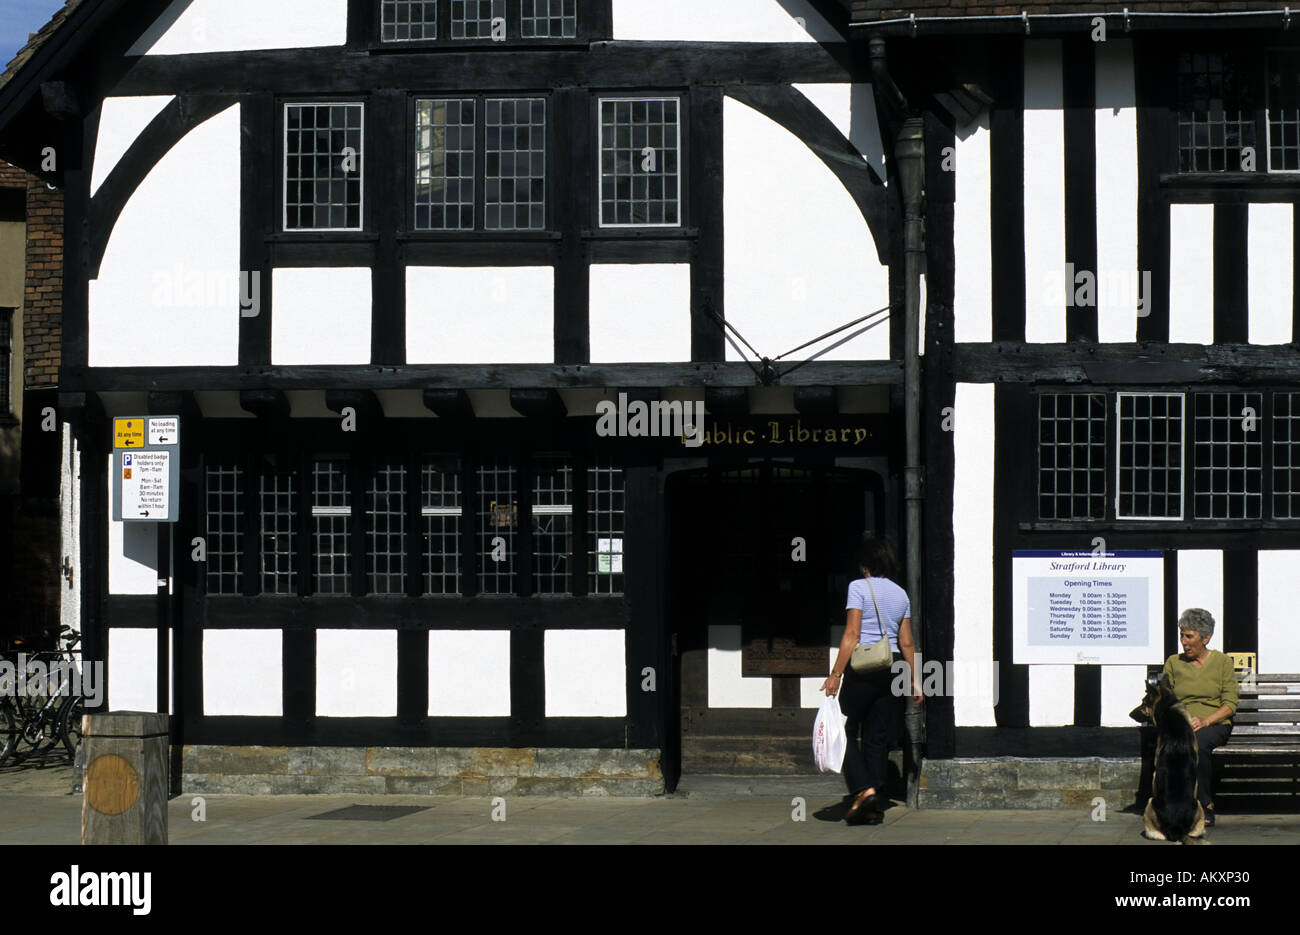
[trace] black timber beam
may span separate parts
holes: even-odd
[[[990,344],[957,344],[953,351],[953,380],[960,382],[1165,385],[1187,383],[1251,384],[1300,381],[1300,355],[1288,346],[1241,345],[1139,344],[1027,344],[1016,342],[997,342]]]
[[[422,393],[423,405],[440,418],[455,421],[467,421],[475,417],[472,403],[464,389],[447,389],[425,388]]]
[[[224,367],[102,367],[78,375],[85,385],[74,388],[98,391],[221,390],[435,389],[736,387],[745,388],[756,385],[754,370],[743,362],[662,363],[634,364],[408,365],[385,367],[347,365]],[[843,385],[902,385],[902,363],[896,360],[865,361],[812,361],[777,379],[776,385],[794,386]]]
[[[522,415],[529,417],[564,417],[567,413],[567,409],[558,393],[553,389],[518,388],[510,390],[509,395],[511,407]]]
[[[801,415],[834,415],[837,411],[837,400],[835,388],[828,386],[817,386],[815,387],[797,387],[794,391],[794,407]]]
[[[325,393],[325,404],[328,409],[341,415],[344,409],[353,409],[358,418],[368,423],[383,417],[382,406],[374,393],[364,389],[327,389]]]
[[[202,417],[200,409],[192,392],[186,391],[172,390],[168,391],[155,391],[148,393],[147,406],[150,415],[178,415],[183,421],[191,421]]]
[[[749,414],[748,394],[745,387],[713,387],[705,389],[705,407],[708,413],[715,416],[742,417]]]
[[[290,405],[286,394],[278,390],[266,389],[240,391],[239,396],[240,407],[261,419],[272,421],[287,419],[290,414]]]

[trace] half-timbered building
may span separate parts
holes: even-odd
[[[71,0],[58,27],[0,92],[0,155],[60,185],[67,205],[60,413],[75,440],[66,457],[79,482],[63,502],[87,654],[107,661],[109,707],[171,712],[180,781],[196,791],[660,791],[697,772],[807,770],[806,737],[839,626],[855,543],[876,534],[906,545],[923,654],[971,674],[926,700],[921,804],[1058,804],[1063,787],[1123,791],[1135,786],[1137,665],[1024,665],[1013,659],[1012,552],[1031,549],[1163,551],[1165,648],[1179,607],[1211,608],[1223,649],[1258,651],[1264,669],[1285,670],[1298,651],[1285,610],[1294,600],[1300,458],[1293,448],[1295,187],[1298,80],[1286,12],[1167,17],[1093,4],[1043,4],[1015,16],[1000,8],[779,0]],[[114,418],[179,416],[178,522],[114,521]],[[908,159],[923,154],[924,212],[909,209]],[[1066,273],[1092,273],[1100,303],[1073,302]],[[921,447],[909,455],[907,414],[918,417]]]

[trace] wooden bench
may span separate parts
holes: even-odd
[[[1227,653],[1233,658],[1239,684],[1239,700],[1228,742],[1212,750],[1213,797],[1217,811],[1294,811],[1300,808],[1300,674],[1257,674],[1255,653]],[[1148,724],[1141,728],[1143,769],[1139,792],[1139,804],[1143,806],[1150,793],[1151,774],[1154,764],[1155,729]],[[1148,667],[1148,678],[1158,678],[1163,670],[1162,664]]]

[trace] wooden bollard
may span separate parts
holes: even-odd
[[[84,759],[82,822],[82,844],[167,844],[168,761],[168,717],[162,714],[126,711],[84,715],[83,731]]]

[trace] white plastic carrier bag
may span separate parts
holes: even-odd
[[[840,772],[847,744],[847,737],[844,727],[847,717],[841,711],[837,696],[831,695],[826,697],[821,706],[814,725],[813,746],[816,764],[821,772]]]

